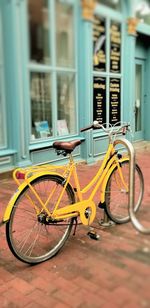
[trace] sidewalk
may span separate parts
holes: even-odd
[[[101,236],[99,241],[92,240],[87,235],[87,228],[79,225],[75,236],[71,235],[65,246],[57,256],[46,262],[32,267],[22,263],[15,258],[8,249],[5,237],[5,227],[1,227],[0,232],[0,307],[13,308],[21,307],[32,308],[52,307],[61,308],[69,307],[86,308],[125,308],[123,307],[131,308],[150,307],[150,235],[142,235],[137,232],[131,223],[104,228],[100,226],[95,219],[94,225],[98,228],[98,234]],[[146,143],[141,149],[137,149],[137,160],[143,172],[145,181],[145,188],[144,199],[142,205],[145,221],[150,222],[148,215],[150,211],[150,146]],[[11,179],[0,180],[0,219],[9,199],[17,188]],[[98,163],[91,166],[84,165],[79,167],[79,172],[83,183],[94,174],[99,165]],[[102,210],[98,209],[98,219],[103,218],[103,214]]]

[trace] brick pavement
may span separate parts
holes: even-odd
[[[108,308],[126,307],[131,308],[150,307],[150,236],[146,236],[138,233],[133,227],[131,223],[124,225],[117,225],[107,228],[102,227],[98,225],[97,220],[93,223],[98,229],[98,234],[101,236],[99,241],[92,240],[86,235],[87,231],[86,227],[78,226],[76,236],[71,235],[67,243],[58,255],[52,259],[39,265],[33,266],[26,265],[15,259],[9,250],[5,238],[5,227],[1,227],[0,232],[0,307],[13,308],[21,307],[32,308],[52,307],[63,308],[67,307],[88,308],[95,308],[99,307]],[[144,175],[145,181],[145,192],[142,207],[146,213],[146,219],[148,222],[148,206],[150,208],[150,146],[137,151],[137,159]],[[0,218],[9,199],[16,188],[16,186],[11,179],[4,179],[0,181]],[[83,182],[94,173],[98,166],[98,164],[91,166],[84,165],[79,167],[79,172],[82,177]],[[103,216],[102,210],[98,209],[98,216],[102,218]]]

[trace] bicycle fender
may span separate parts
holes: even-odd
[[[9,220],[11,213],[13,207],[19,196],[34,179],[35,181],[35,179],[45,175],[54,175],[59,177],[62,181],[66,179],[60,174],[55,172],[39,172],[37,176],[37,174],[30,177],[26,179],[19,185],[17,190],[13,195],[8,204],[5,210],[2,222],[5,223]],[[68,184],[74,193],[74,190],[70,183],[68,183]]]
[[[10,200],[5,210],[3,218],[3,223],[5,223],[9,220],[10,216],[13,206],[17,199],[20,194],[20,190],[18,189],[13,195]],[[20,185],[25,187],[27,185]]]
[[[101,187],[100,198],[100,202],[103,204],[105,201],[105,192],[107,183],[110,175],[116,167],[116,164],[113,164],[108,171],[108,172],[105,177],[102,183]],[[122,158],[117,161],[120,163],[121,163],[125,161],[129,161],[129,158],[127,157],[123,158]]]

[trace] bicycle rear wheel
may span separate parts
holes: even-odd
[[[105,204],[106,202],[105,209],[106,213],[110,219],[116,223],[121,224],[126,223],[130,221],[128,204],[128,193],[121,180],[117,167],[116,167],[110,175],[106,186],[105,197]],[[134,211],[137,212],[141,204],[142,198],[143,198],[144,188],[144,182],[143,175],[139,166],[136,163],[135,168],[135,195],[134,200],[135,202]],[[126,184],[129,184],[129,161],[123,161],[121,164],[121,168],[123,176],[124,179]]]
[[[73,218],[48,223],[46,220],[46,214],[42,213],[42,216],[37,215],[35,210],[34,203],[39,208],[41,207],[37,199],[28,185],[21,191],[12,209],[10,218],[6,225],[6,236],[9,247],[15,257],[24,262],[31,264],[36,264],[49,259],[55,255],[62,248],[69,236],[73,225]],[[48,209],[52,212],[63,188],[63,183],[64,179],[61,177],[53,175],[45,175],[35,179],[30,183],[36,191],[43,202],[47,201],[50,192],[54,191],[53,195],[48,204]],[[60,202],[59,208],[75,202],[74,192],[69,184],[68,184]]]

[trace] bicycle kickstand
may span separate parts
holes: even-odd
[[[89,222],[88,225],[89,230],[87,234],[91,239],[98,240],[100,239],[100,235],[98,234],[97,233],[94,229],[94,228],[89,226]],[[88,221],[90,221],[90,213],[88,213]]]

